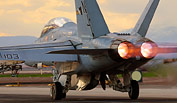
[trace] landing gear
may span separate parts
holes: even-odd
[[[18,77],[19,71],[20,69],[22,72],[22,65],[13,65],[15,66],[11,66],[12,72],[11,76],[14,77]]]
[[[12,65],[14,66],[10,65],[0,65],[0,73],[4,74],[4,72],[8,71],[12,71],[11,76],[14,77],[18,77],[19,71],[20,69],[22,72],[22,65]]]
[[[61,84],[60,82],[56,82],[51,88],[50,93],[51,98],[54,100],[60,100],[64,98],[66,98],[66,93],[64,93],[64,88]]]
[[[111,80],[110,88],[111,87],[114,89],[112,90],[123,92],[128,92],[128,94],[130,98],[131,99],[133,100],[138,99],[139,95],[139,85],[137,81],[133,80],[131,80],[131,77],[129,73],[124,73],[123,76],[123,83],[121,83],[121,82],[117,76],[118,75],[109,75],[109,79]]]
[[[130,87],[130,91],[128,92],[130,99],[134,100],[137,99],[138,99],[139,95],[139,85],[137,81],[133,80],[132,79]]]

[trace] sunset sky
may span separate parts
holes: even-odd
[[[74,0],[0,0],[0,36],[32,36],[39,37],[43,27],[50,19],[57,17],[66,17],[70,19],[75,22],[76,22],[75,10]],[[148,0],[97,0],[100,5],[100,7],[111,32],[119,32],[130,31],[134,26],[145,7],[148,2]],[[151,27],[148,33],[148,37],[149,37],[156,40],[160,36],[161,36],[161,40],[167,39],[168,38],[170,42],[171,37],[173,40],[177,40],[177,0],[161,0],[160,4],[158,8],[154,19],[153,20]]]

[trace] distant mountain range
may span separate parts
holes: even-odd
[[[10,46],[23,45],[35,43],[33,42],[38,39],[36,38],[38,37],[30,36],[2,36],[4,37],[0,37],[0,47],[6,46]]]
[[[162,28],[156,27],[151,27],[149,31],[150,32],[148,32],[146,37],[156,42],[167,43],[177,43],[177,27],[175,26],[171,26],[167,27],[160,27]],[[122,31],[124,33],[131,33],[132,29],[130,29]]]
[[[152,29],[147,35],[147,37],[157,42],[162,42],[173,43],[177,43],[177,27],[173,26],[168,26],[170,27],[162,27],[160,28],[156,27],[152,28]]]

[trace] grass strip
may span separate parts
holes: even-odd
[[[20,74],[16,77],[51,77],[54,75],[50,74],[41,74],[43,75],[39,74]],[[151,72],[143,72],[143,77],[158,77],[157,73]],[[2,74],[1,73],[0,78],[3,77],[12,77],[12,75],[10,74]],[[119,75],[117,76],[120,78],[123,76]]]
[[[41,74],[43,75],[39,74],[20,74],[17,76],[15,77],[52,77],[54,75],[50,74]],[[12,75],[10,74],[2,74],[1,73],[0,78],[3,77],[12,77]]]

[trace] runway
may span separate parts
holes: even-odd
[[[110,88],[109,88],[105,91],[104,92],[101,88],[97,88],[93,90],[89,91],[79,92],[81,91],[69,91],[66,99],[59,101],[52,101],[49,95],[49,87],[0,87],[0,102],[4,103],[11,102],[16,102],[20,103],[25,102],[33,102],[44,103],[42,102],[49,103],[58,103],[56,102],[65,103],[79,103],[77,102],[84,103],[176,103],[177,101],[177,88],[145,88],[141,89],[140,94],[140,98],[137,100],[129,100],[127,93],[122,93],[114,91]]]

